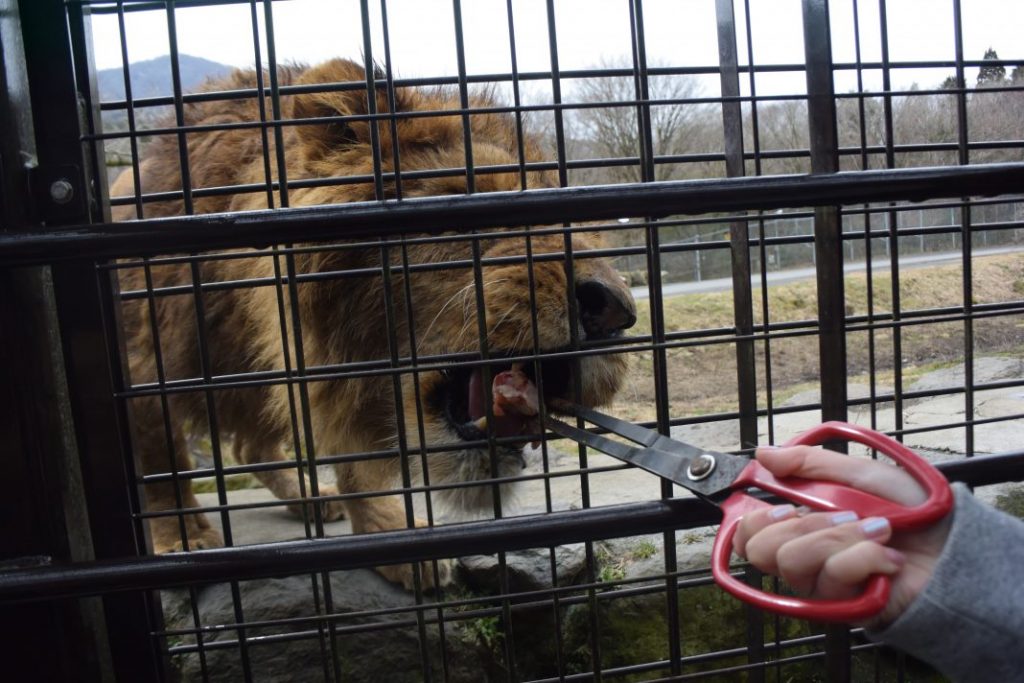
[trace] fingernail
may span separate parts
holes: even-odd
[[[793,505],[787,504],[772,507],[770,512],[770,516],[773,520],[778,521],[789,517],[796,513],[796,509]]]
[[[898,567],[902,567],[906,562],[906,556],[901,552],[892,548],[886,547],[884,549],[885,557]]]
[[[885,535],[889,528],[889,522],[886,518],[880,517],[874,517],[863,520],[860,525],[863,534],[868,538],[873,538]]]
[[[859,519],[859,515],[853,511],[844,511],[833,514],[830,520],[833,526],[837,526],[843,524],[855,521]]]
[[[796,509],[797,516],[803,517],[812,512],[812,508],[805,506],[801,506]]]

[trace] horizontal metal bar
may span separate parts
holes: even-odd
[[[1014,451],[997,455],[976,457],[936,464],[936,466],[949,480],[962,482],[972,487],[977,487],[1009,482],[1016,482],[1024,480],[1024,451]]]
[[[461,555],[484,554],[709,526],[720,521],[718,508],[694,498],[628,504],[401,531],[267,544],[118,560],[0,571],[0,604],[87,596],[120,591],[142,590],[323,571],[330,571],[417,561]],[[951,481],[962,481],[972,486],[1024,480],[1024,450],[936,465]]]
[[[130,255],[180,252],[216,248],[270,245],[286,239],[293,242],[387,236],[411,232],[434,232],[491,227],[639,217],[893,201],[922,201],[930,199],[1017,193],[1024,184],[1024,162],[967,166],[848,172],[820,175],[776,176],[559,188],[358,203],[334,206],[255,211],[237,214],[215,214],[70,227],[44,232],[9,232],[0,236],[0,266],[38,264],[78,258],[104,259]]]
[[[101,594],[116,591],[148,589],[212,582],[367,567],[460,555],[483,554],[661,532],[716,524],[721,517],[717,509],[696,499],[678,499],[568,511],[547,515],[534,515],[410,530],[266,544],[102,562],[12,570],[0,573],[0,602],[17,602]]]

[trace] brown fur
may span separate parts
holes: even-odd
[[[296,332],[288,288],[284,288],[285,343],[275,285],[203,292],[203,335],[210,354],[206,368],[200,355],[194,293],[156,297],[155,322],[145,299],[126,302],[124,312],[131,377],[134,384],[159,381],[155,357],[160,351],[166,380],[285,369],[296,367]],[[297,273],[377,269],[377,274],[297,284],[298,316],[306,368],[389,358],[385,301],[378,248],[338,249],[295,254]],[[452,268],[392,276],[390,294],[400,358],[411,355],[405,288],[408,284],[418,355],[479,351],[473,269]],[[394,390],[390,376],[306,383],[313,441],[317,455],[369,452],[398,446]],[[236,459],[248,463],[287,461],[284,445],[293,444],[292,403],[301,410],[301,395],[277,385],[211,391],[218,433],[231,436]],[[370,123],[352,119],[344,124],[285,126],[283,132],[288,180],[373,174]],[[184,430],[199,431],[208,423],[207,394],[201,391],[170,395],[168,426],[158,397],[133,401],[134,435],[146,473],[191,467]],[[238,128],[187,135],[192,188],[265,183],[262,140],[257,128]],[[533,350],[527,268],[521,264],[483,267],[487,341],[492,353]],[[398,120],[401,171],[464,167],[462,117],[445,115]],[[535,263],[537,329],[541,350],[565,348],[570,342],[564,262],[551,259]],[[321,508],[327,520],[349,514],[355,533],[405,528],[405,507],[398,495],[324,502]],[[471,116],[474,166],[517,163],[516,122],[506,115]],[[365,89],[282,97],[285,118],[366,115]],[[364,493],[393,489],[401,471],[396,458],[363,460],[336,465],[339,492]],[[141,167],[144,193],[181,190],[177,137],[168,135],[151,143]],[[492,470],[487,448],[428,455],[430,483],[488,478]],[[581,360],[582,402],[605,403],[617,390],[626,366],[621,356],[590,356]],[[436,393],[447,379],[439,372],[418,374],[426,445],[457,444],[461,441],[437,405]],[[274,257],[257,255],[203,262],[196,266],[202,283],[276,277]],[[257,99],[248,99],[196,104],[185,109],[186,125],[260,121]],[[365,82],[363,69],[350,61],[335,60],[311,69],[283,68],[279,74],[281,84]],[[292,206],[374,200],[372,182],[290,190]],[[398,111],[425,111],[457,108],[457,96],[440,90],[398,89]],[[439,263],[473,258],[469,242],[409,245],[410,263]],[[195,199],[196,213],[268,208],[265,191]],[[404,197],[466,193],[465,175],[428,179],[402,179]],[[577,259],[577,279],[604,282],[633,306],[621,279],[603,259]],[[300,481],[293,467],[261,472],[258,477],[279,499],[301,500]],[[178,517],[168,516],[151,520],[152,541],[157,552],[183,549]],[[215,547],[223,542],[202,514],[184,516],[188,549]],[[417,402],[411,374],[401,375],[403,415],[410,450],[418,449]],[[152,266],[151,275],[155,287],[193,284],[190,264]],[[477,174],[476,191],[520,190],[518,173]],[[484,258],[526,253],[524,239],[485,239],[479,246]],[[178,507],[173,483],[147,487],[149,509],[164,510]],[[393,170],[393,144],[389,121],[378,125],[383,171]],[[255,88],[255,72],[239,71],[213,87],[219,90]],[[486,502],[488,486],[454,490],[460,508]],[[534,253],[563,253],[561,235],[532,238]],[[183,214],[182,201],[146,204],[146,217]],[[519,454],[499,448],[498,474],[507,475],[519,470]],[[121,290],[146,289],[143,269],[125,269]],[[380,568],[386,578],[412,586],[410,566]],[[112,196],[134,194],[130,172],[116,181]],[[184,508],[198,505],[185,480],[179,488]],[[574,249],[583,250],[597,246],[592,238],[575,236]],[[531,172],[529,186],[550,186],[550,177]],[[384,90],[377,93],[377,111],[390,110]],[[135,217],[132,206],[114,211],[119,220]],[[425,586],[447,580],[424,571]],[[269,155],[276,178],[275,152],[271,133]],[[399,249],[391,249],[392,264],[401,264]],[[168,452],[166,431],[172,432],[173,452]],[[537,157],[532,144],[526,144],[528,158]],[[336,493],[321,485],[320,495]],[[159,350],[151,331],[156,324]],[[409,460],[418,469],[419,454]]]

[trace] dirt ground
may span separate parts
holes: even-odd
[[[963,320],[964,279],[961,265],[948,265],[908,270],[899,274],[899,317],[907,323],[894,332],[891,325],[893,284],[888,270],[872,275],[870,297],[866,273],[845,278],[847,316],[866,316],[870,312],[882,326],[872,331],[850,331],[847,336],[847,365],[851,381],[868,383],[873,368],[878,387],[894,386],[894,353],[898,342],[904,384],[933,367],[964,360],[967,339],[973,339],[973,353],[990,355],[1024,351],[1024,313],[992,311],[1001,303],[1018,302],[1024,297],[1024,258],[1017,254],[976,258],[972,263],[971,296],[979,317],[967,323]],[[702,344],[665,350],[671,417],[679,417],[737,410],[736,347],[731,343],[709,343],[726,339],[732,334],[733,306],[732,292],[681,295],[664,300],[666,336],[682,335]],[[815,386],[819,376],[818,339],[809,327],[817,320],[815,282],[807,281],[770,287],[765,301],[759,288],[754,291],[755,325],[762,322],[766,307],[769,323],[807,323],[756,342],[756,369],[760,408],[766,404],[769,371],[772,401],[777,404],[799,390]],[[615,404],[616,413],[637,420],[654,419],[655,393],[652,353],[634,354],[627,386]],[[643,300],[635,334],[651,333],[649,303]]]

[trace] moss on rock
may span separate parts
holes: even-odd
[[[996,497],[995,504],[996,508],[1002,511],[1015,516],[1024,520],[1024,486],[1007,489],[1005,493],[1001,494]]]
[[[624,676],[620,680],[637,681],[668,673],[669,647],[669,617],[664,593],[660,585],[654,593],[637,594],[631,590],[614,590],[600,594],[597,603],[597,642],[602,670],[656,662],[665,662],[661,670],[649,670]],[[678,610],[678,640],[683,658],[725,651],[743,652],[747,647],[747,606],[713,585],[684,586],[677,592],[676,603]],[[591,634],[592,622],[590,602],[570,607],[564,622],[564,641],[567,652],[569,673],[582,673],[594,670],[595,660]],[[716,657],[712,659],[701,658],[683,667],[684,674],[747,664],[746,654]],[[800,662],[784,665],[785,675],[795,680],[813,680],[814,672],[821,668],[815,663]],[[807,623],[795,620],[780,620],[781,639],[811,635],[814,631]],[[775,619],[765,619],[764,640],[768,643],[775,638]],[[743,680],[743,675],[734,672],[706,679],[721,682]],[[788,648],[782,656],[802,654],[803,650]]]

